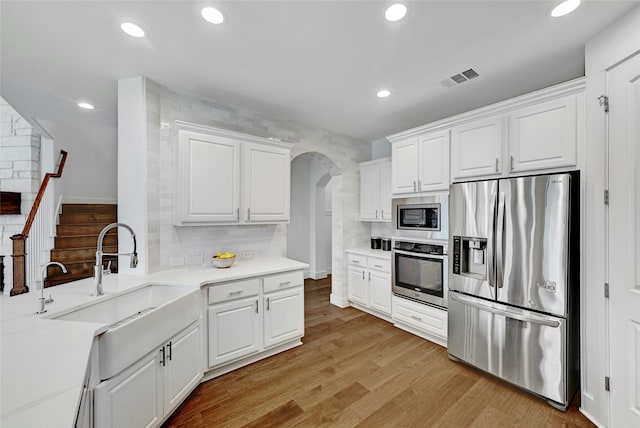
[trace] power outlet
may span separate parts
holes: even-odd
[[[188,265],[200,265],[204,263],[204,257],[203,252],[194,252],[192,253],[186,253],[185,256],[185,264]]]
[[[242,259],[248,260],[253,258],[253,252],[251,251],[243,251],[242,254]]]

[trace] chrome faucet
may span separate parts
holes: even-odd
[[[137,268],[138,260],[136,249],[137,246],[135,234],[132,228],[126,224],[122,223],[113,223],[104,227],[98,236],[96,256],[96,263],[94,267],[94,295],[99,296],[104,294],[102,282],[103,273],[109,273],[104,271],[103,262],[103,256],[123,256],[125,255],[130,256],[130,268]],[[103,241],[105,236],[108,231],[117,227],[122,227],[129,231],[133,240],[133,252],[129,253],[103,253],[102,249],[103,247]]]
[[[63,263],[57,262],[50,262],[46,264],[41,268],[41,296],[38,300],[38,309],[37,314],[41,314],[46,312],[45,305],[53,302],[54,301],[50,294],[48,299],[44,299],[44,293],[46,274],[48,266],[55,265],[60,267],[63,273],[67,274],[67,270]]]

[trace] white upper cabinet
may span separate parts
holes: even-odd
[[[576,165],[577,131],[577,97],[574,95],[546,102],[518,110],[509,115],[509,137],[508,142],[509,154],[508,165],[509,171],[516,172],[571,166]]]
[[[237,221],[240,207],[240,143],[230,139],[213,135],[188,131],[179,132],[179,158],[178,177],[179,195],[177,219],[180,223],[201,223],[230,222]]]
[[[449,130],[445,130],[423,134],[392,142],[392,194],[412,193],[442,190],[447,190],[449,185],[449,151],[450,141]]]
[[[379,221],[387,222],[391,220],[391,161],[387,158],[367,162],[360,164],[360,221]]]
[[[290,206],[290,145],[261,138],[194,124],[176,121],[173,127],[178,157],[175,179],[174,225],[205,225],[285,222],[289,220]]]
[[[285,222],[289,220],[290,206],[290,171],[291,165],[289,149],[267,146],[263,144],[245,143],[245,189],[244,193],[245,199],[246,215],[245,222]]]
[[[418,165],[418,150],[417,137],[413,137],[396,142],[392,142],[392,194],[405,193],[417,192]]]
[[[585,107],[584,78],[568,82],[415,128],[386,137],[392,144],[393,194],[422,192],[447,189],[450,182],[521,175],[535,172],[551,172],[562,170],[580,169],[581,164],[580,147],[584,147]],[[448,131],[436,131],[450,128],[450,153]],[[450,163],[444,161],[450,155]],[[451,170],[446,169],[449,164]]]
[[[448,190],[449,186],[450,138],[450,134],[449,130],[445,130],[422,135],[418,137],[418,152],[419,156],[418,169],[418,191]]]
[[[479,176],[496,175],[500,174],[502,165],[503,128],[505,122],[503,116],[475,121],[452,128],[451,155],[452,178],[462,178]]]

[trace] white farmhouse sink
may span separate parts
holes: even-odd
[[[167,340],[199,318],[201,309],[200,289],[196,287],[181,287],[162,285],[149,285],[142,288],[118,295],[81,309],[56,317],[61,320],[103,323],[110,325],[107,331],[98,337],[99,374],[101,381],[110,378],[152,351],[163,345]]]

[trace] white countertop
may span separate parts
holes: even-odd
[[[364,256],[381,258],[389,260],[391,259],[391,251],[384,251],[379,249],[361,248],[350,249],[346,250],[347,253],[359,254]]]
[[[53,294],[54,302],[46,306],[47,312],[41,315],[35,314],[39,292],[32,292],[0,300],[0,427],[72,427],[80,400],[94,337],[105,331],[106,326],[102,324],[57,320],[49,318],[96,303],[115,294],[150,284],[160,284],[184,286],[203,286],[250,277],[266,275],[306,268],[307,264],[280,257],[235,262],[232,267],[225,269],[209,268],[169,270],[144,276],[119,274],[104,276],[104,296],[92,296],[93,277],[46,289],[45,295]]]

